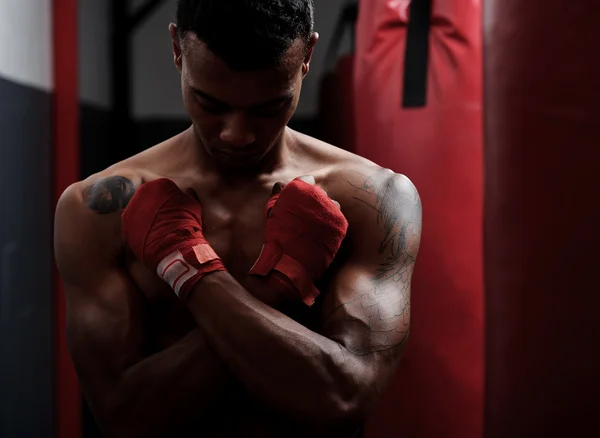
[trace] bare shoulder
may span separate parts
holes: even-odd
[[[54,236],[56,259],[62,278],[77,280],[83,275],[89,277],[87,270],[98,272],[85,265],[87,260],[96,265],[113,263],[123,252],[124,244],[121,234],[121,214],[132,198],[137,188],[145,182],[155,179],[161,174],[168,174],[171,167],[180,164],[168,157],[180,158],[180,154],[174,154],[173,149],[181,146],[183,133],[110,167],[83,180],[73,184],[64,191],[56,206]]]
[[[296,143],[300,146],[301,154],[309,159],[318,166],[321,176],[326,176],[346,165],[363,168],[380,168],[376,164],[370,161],[365,158],[322,141],[307,135],[293,131],[293,133]]]
[[[349,235],[356,249],[365,263],[378,265],[378,276],[385,278],[397,271],[395,267],[412,267],[416,261],[420,246],[422,230],[422,209],[421,200],[416,187],[408,177],[387,169],[367,167],[340,169],[338,178],[341,185],[338,196],[343,212],[350,224]]]
[[[58,225],[75,214],[77,221],[95,218],[88,213],[92,212],[98,215],[107,215],[123,209],[127,204],[135,192],[136,188],[144,182],[155,177],[151,172],[156,167],[165,162],[164,157],[168,153],[168,149],[175,139],[171,139],[163,143],[155,146],[127,159],[117,163],[72,185],[65,190],[58,202],[57,211],[60,220]],[[69,214],[59,214],[67,211]]]
[[[340,203],[350,223],[359,222],[376,212],[384,216],[388,214],[421,215],[421,204],[418,190],[410,179],[406,176],[383,167],[365,158],[320,141],[309,136],[299,135],[301,142],[310,151],[311,157],[318,164],[318,168],[314,173],[319,185],[323,187],[329,195]]]
[[[387,273],[396,272],[391,266],[412,266],[416,260],[420,245],[422,230],[422,206],[418,190],[408,177],[390,170],[362,157],[307,136],[299,135],[299,140],[315,164],[313,173],[318,185],[325,190],[330,197],[340,203],[342,211],[349,223],[348,241],[352,248],[353,257],[352,264],[361,266],[372,265],[377,267],[378,272]]]
[[[121,210],[128,204],[136,189],[144,180],[143,173],[135,169],[119,165],[115,165],[103,171],[93,175],[68,187],[62,194],[58,201],[56,209],[57,221],[55,225],[59,226],[66,221],[72,221],[89,220],[95,217],[90,214],[107,215]]]
[[[318,160],[321,165],[316,174],[317,183],[334,199],[340,203],[342,211],[349,223],[348,238],[352,256],[344,265],[348,277],[355,278],[358,272],[367,272],[377,284],[410,284],[410,277],[419,252],[422,230],[422,209],[421,200],[417,189],[411,180],[406,176],[380,166],[364,158],[315,140],[308,146],[317,151]],[[401,282],[396,281],[398,276],[403,278]]]
[[[62,194],[56,206],[54,228],[54,248],[56,261],[61,277],[66,284],[88,284],[94,282],[94,276],[106,271],[120,256],[124,247],[121,235],[121,216],[119,212],[125,208],[135,192],[136,187],[142,183],[142,177],[134,170],[115,166],[69,186]]]
[[[400,209],[409,209],[420,206],[420,197],[417,189],[413,183],[407,176],[379,166],[369,162],[365,163],[358,161],[353,162],[349,161],[333,169],[328,176],[335,195],[340,203],[351,211],[358,210],[364,210],[364,206],[368,205],[371,209],[380,210],[387,210],[391,208],[396,212]]]

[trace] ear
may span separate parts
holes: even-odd
[[[182,56],[181,43],[178,32],[177,25],[174,23],[169,23],[169,31],[171,36],[172,42],[172,47],[175,65],[177,69],[181,72],[182,66]]]
[[[303,64],[302,68],[303,76],[304,77],[309,73],[310,69],[310,64],[315,47],[319,39],[319,33],[313,33],[309,41],[306,55]]]

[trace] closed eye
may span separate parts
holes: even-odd
[[[249,107],[248,110],[250,114],[258,117],[269,118],[279,116],[283,111],[287,110],[293,98],[293,94],[289,93],[288,94],[261,104]],[[226,103],[219,100],[202,91],[196,89],[192,89],[202,109],[212,114],[222,114],[229,111],[233,108]]]
[[[259,106],[251,109],[250,112],[255,115],[261,117],[269,118],[270,117],[275,117],[279,115],[288,108],[292,98],[290,97],[278,102],[269,103],[268,105]]]
[[[223,114],[229,111],[230,109],[226,107],[221,106],[217,106],[213,104],[206,104],[201,102],[200,105],[204,111],[205,111],[212,114]]]
[[[215,114],[223,114],[231,109],[225,104],[208,99],[203,96],[196,94],[196,98],[200,105],[202,109],[210,113]]]

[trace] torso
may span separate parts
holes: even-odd
[[[262,180],[231,187],[201,175],[195,175],[189,165],[183,165],[169,158],[178,155],[171,148],[178,147],[167,143],[150,152],[147,159],[133,159],[123,163],[123,169],[136,173],[142,183],[165,177],[171,179],[183,189],[194,188],[202,205],[204,236],[222,259],[230,274],[251,292],[255,297],[272,306],[279,306],[278,298],[262,291],[252,290],[247,283],[247,273],[259,255],[262,246],[264,227],[264,209],[276,181],[286,183],[299,176],[310,174],[315,176],[318,185],[326,191],[331,198],[336,198],[335,172],[339,169],[347,169],[349,164],[338,161],[340,156],[353,160],[363,160],[342,151],[332,151],[332,159],[310,156],[310,146],[303,160],[294,160],[293,164]],[[154,348],[158,351],[175,343],[196,326],[191,315],[175,296],[169,287],[124,248],[124,266],[147,300],[149,321]],[[205,423],[201,427],[204,436],[269,437],[290,437],[295,436],[289,426],[281,422],[243,391],[240,384],[239,390],[233,390],[227,406],[216,406],[211,415],[213,427]],[[280,309],[299,322],[308,326],[316,309],[309,310],[300,306]],[[108,170],[114,175],[119,173],[118,165]],[[210,435],[206,435],[207,428],[216,430]]]

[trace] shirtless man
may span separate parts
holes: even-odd
[[[57,206],[55,228],[55,255],[67,296],[67,334],[70,353],[88,403],[106,437],[170,437],[185,436],[234,437],[355,436],[393,376],[409,331],[411,278],[420,243],[421,209],[418,192],[408,179],[364,159],[286,128],[295,110],[318,35],[313,33],[312,0],[245,0],[179,0],[176,24],[170,25],[175,65],[181,74],[183,99],[193,125],[181,134],[67,188]],[[186,255],[180,264],[202,272],[195,277],[174,275],[165,261],[175,253]],[[268,265],[275,247],[295,272]]]

